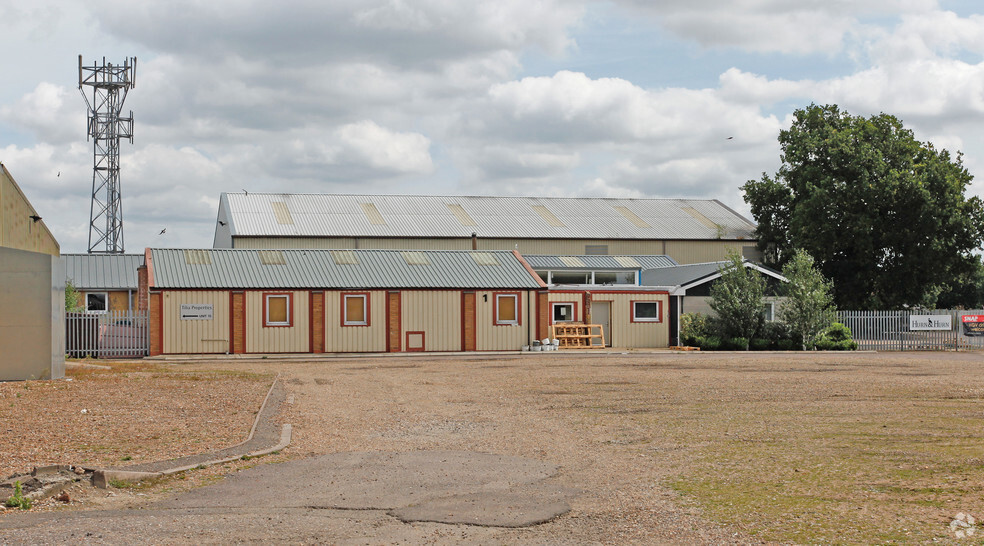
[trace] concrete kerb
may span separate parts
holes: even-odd
[[[177,466],[156,472],[146,472],[121,469],[91,469],[93,486],[107,489],[113,482],[128,483],[133,483],[167,476],[198,468],[216,465],[246,458],[252,458],[270,454],[281,450],[289,446],[291,440],[292,428],[291,424],[284,424],[281,428],[280,440],[277,444],[271,447],[250,451],[244,451],[235,455],[198,462],[194,464]],[[248,436],[244,441],[223,450],[224,451],[247,445],[254,437],[258,425],[263,418],[272,394],[277,384],[281,379],[279,372],[271,385],[260,407]]]

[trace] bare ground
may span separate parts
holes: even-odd
[[[135,461],[227,446],[243,440],[272,376],[279,372],[295,402],[285,408],[284,419],[294,425],[293,445],[279,458],[346,451],[467,450],[537,458],[561,465],[557,483],[582,490],[568,515],[531,529],[484,531],[490,540],[506,542],[701,543],[740,542],[920,542],[956,540],[947,525],[959,511],[984,516],[984,378],[980,353],[792,354],[652,354],[593,355],[559,354],[454,358],[433,356],[286,361],[214,362],[174,366],[118,365],[113,372],[72,372],[72,382],[0,383],[0,427],[4,437],[0,471],[8,474],[41,462],[115,464],[129,455]],[[132,503],[214,480],[251,462],[189,473],[184,479],[109,492]],[[107,506],[106,493],[78,491],[83,505]]]

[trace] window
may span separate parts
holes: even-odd
[[[494,321],[495,325],[516,325],[521,324],[519,313],[519,294],[511,293],[509,294],[496,294],[494,300]]]
[[[343,321],[343,326],[367,326],[370,324],[369,317],[369,293],[360,293],[358,294],[344,294],[342,303]]]
[[[636,285],[636,271],[606,272],[598,271],[594,273],[594,284],[599,285]]]
[[[291,294],[264,294],[264,327],[279,327],[292,325],[291,300]]]
[[[574,303],[559,303],[555,302],[551,304],[552,306],[552,322],[555,323],[572,322],[575,320],[574,311]]]
[[[608,255],[608,245],[585,245],[585,255]]]
[[[632,301],[632,322],[661,322],[661,306],[659,301]]]
[[[762,312],[763,317],[766,322],[770,322],[774,320],[775,306],[775,302],[766,302],[763,307]]]
[[[591,272],[567,271],[552,271],[551,283],[556,284],[570,284],[575,285],[590,284],[591,278]]]
[[[86,293],[86,311],[90,313],[104,313],[108,311],[108,294],[105,292]]]

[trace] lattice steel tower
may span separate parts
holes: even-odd
[[[131,111],[129,117],[121,117],[121,110],[129,89],[134,88],[136,57],[126,59],[122,65],[107,64],[104,57],[101,65],[83,66],[82,55],[79,55],[79,88],[88,106],[87,140],[91,138],[94,144],[92,195],[90,210],[89,253],[124,254],[123,221],[119,173],[119,144],[121,137],[133,142],[133,116]],[[87,94],[85,87],[91,88],[91,96]]]

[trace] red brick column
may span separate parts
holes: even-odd
[[[155,356],[163,353],[163,326],[162,295],[159,291],[149,294],[149,317],[150,341],[149,356]]]

